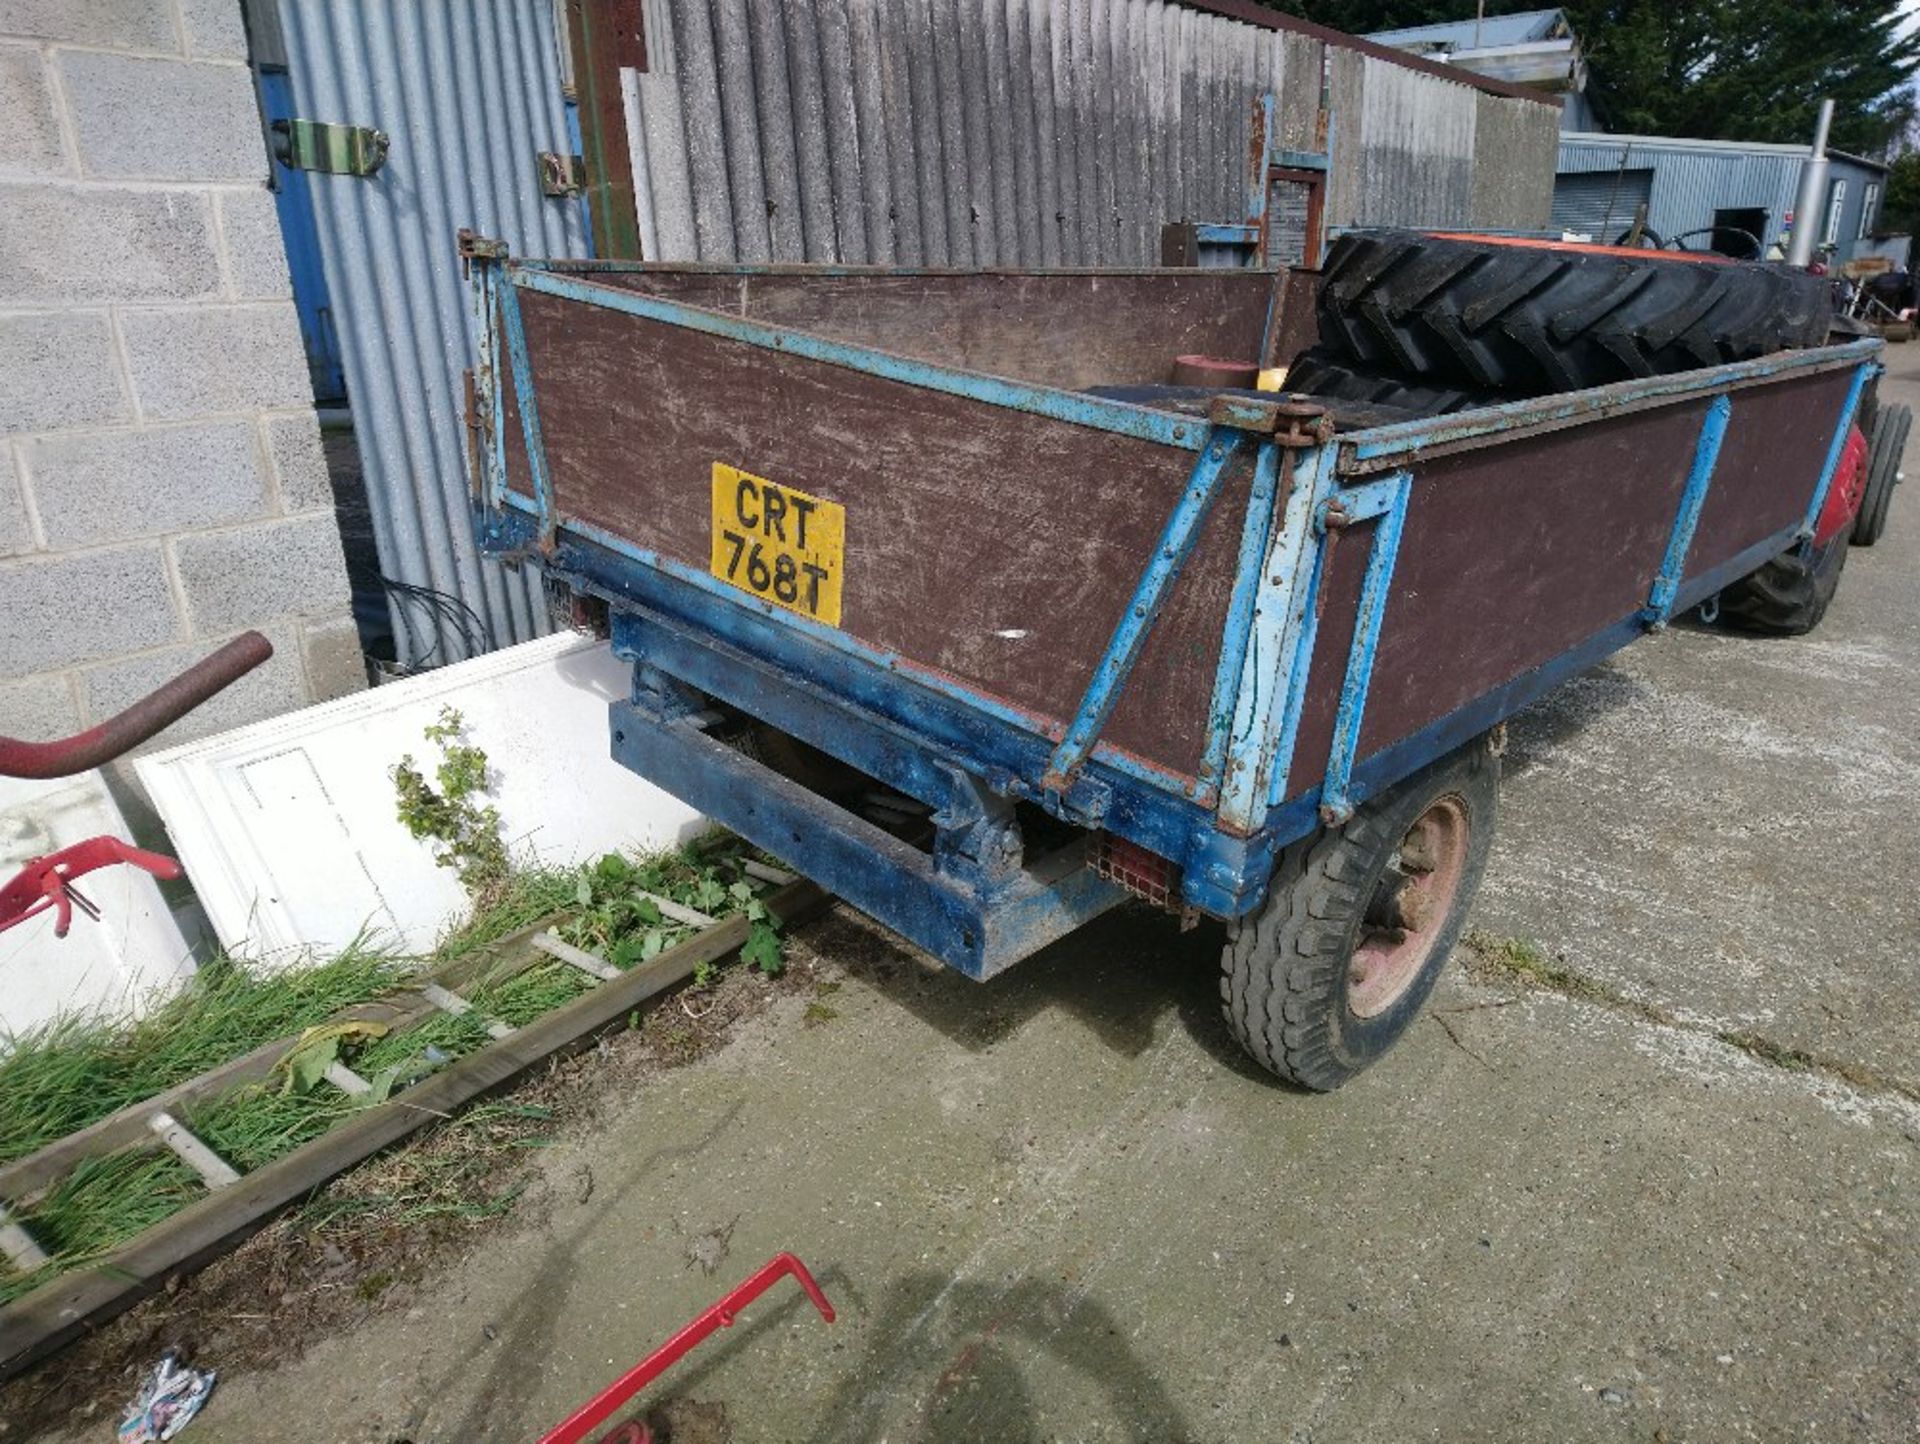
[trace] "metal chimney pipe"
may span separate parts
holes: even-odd
[[[1800,267],[1808,266],[1813,259],[1816,233],[1824,219],[1825,197],[1829,168],[1826,149],[1835,105],[1830,98],[1820,103],[1814,140],[1809,158],[1803,164],[1795,206],[1794,218],[1787,258],[1789,264]]]

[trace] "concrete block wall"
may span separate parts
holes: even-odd
[[[174,742],[346,693],[365,685],[342,553],[272,195],[239,0],[0,0],[0,734],[41,738],[92,726],[238,632],[254,627],[273,640],[274,660],[162,737]]]

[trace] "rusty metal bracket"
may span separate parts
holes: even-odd
[[[297,119],[275,120],[268,126],[275,157],[289,168],[322,173],[369,177],[377,173],[386,163],[390,142],[388,134],[375,128]]]
[[[486,262],[504,262],[511,256],[507,242],[489,238],[469,228],[461,228],[456,235],[456,252],[461,262],[463,279],[470,277],[472,264],[475,260]]]
[[[549,198],[572,198],[584,193],[588,183],[585,162],[582,155],[543,151],[536,154],[542,194]]]

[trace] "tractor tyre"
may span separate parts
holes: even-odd
[[[1321,344],[1361,370],[1521,396],[1541,395],[1753,359],[1782,349],[1821,345],[1833,314],[1825,279],[1767,264],[1730,262],[1696,253],[1655,252],[1508,239],[1437,236],[1409,231],[1359,231],[1345,234],[1331,248],[1318,292],[1317,319]]]
[[[1795,546],[1722,591],[1718,599],[1718,615],[1725,625],[1754,634],[1776,636],[1799,636],[1813,631],[1821,622],[1838,586],[1850,543],[1844,534],[1818,546]]]
[[[1866,487],[1851,535],[1852,544],[1871,547],[1879,540],[1885,529],[1893,491],[1902,478],[1902,460],[1912,421],[1911,408],[1900,404],[1878,406],[1872,425]]]
[[[1316,397],[1397,408],[1414,417],[1429,417],[1496,404],[1508,398],[1494,393],[1456,386],[1429,384],[1358,369],[1334,349],[1320,345],[1303,352],[1288,369],[1285,385],[1287,391]]]

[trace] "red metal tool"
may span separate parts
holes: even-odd
[[[52,909],[56,913],[55,936],[63,939],[70,929],[74,907],[97,922],[101,910],[73,887],[72,879],[105,867],[122,864],[138,867],[159,879],[171,880],[182,876],[181,866],[172,858],[139,849],[110,836],[99,836],[33,860],[12,879],[0,886],[0,932]]]
[[[248,631],[99,726],[69,738],[39,744],[0,736],[0,775],[38,780],[66,777],[96,768],[141,744],[273,656],[272,646],[260,633]],[[96,921],[101,910],[71,885],[74,878],[120,863],[137,867],[162,880],[181,877],[181,866],[171,858],[137,848],[112,837],[102,835],[32,860],[20,873],[0,886],[0,932],[52,909],[56,914],[55,937],[67,936],[75,907]]]
[[[711,1334],[734,1323],[738,1311],[787,1274],[794,1277],[828,1325],[835,1321],[834,1309],[804,1264],[790,1252],[779,1253],[675,1334],[667,1342],[540,1439],[540,1444],[579,1444],[620,1407]],[[629,1424],[601,1444],[649,1444],[651,1436],[644,1424]]]

